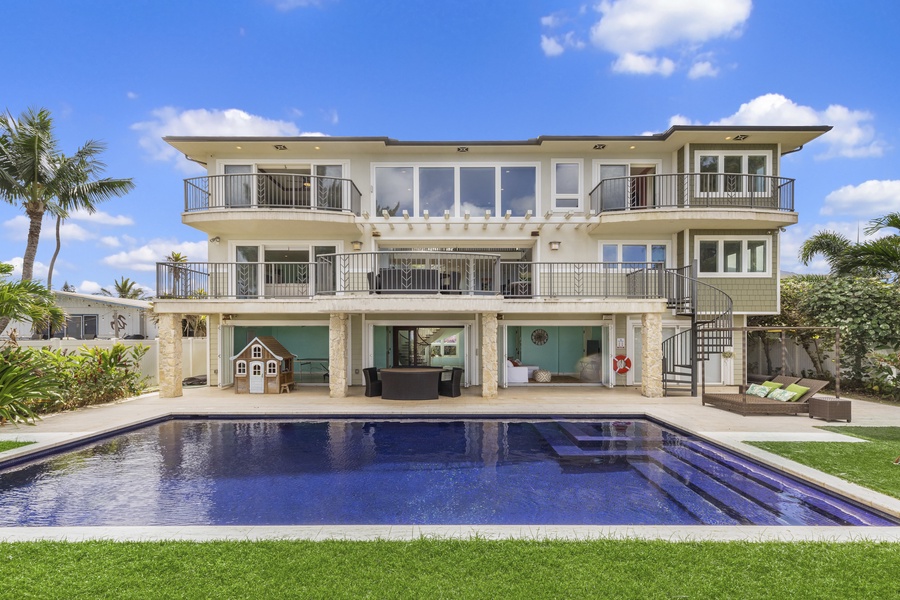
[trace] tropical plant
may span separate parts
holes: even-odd
[[[129,299],[145,300],[150,297],[144,293],[144,289],[140,287],[138,283],[123,276],[119,279],[114,281],[113,292],[105,288],[101,288],[99,295]]]
[[[815,256],[822,255],[830,265],[832,274],[877,277],[889,281],[900,282],[900,235],[895,234],[854,244],[843,235],[830,231],[824,231],[816,234],[802,244],[799,254],[799,260],[806,266]],[[900,212],[894,212],[872,220],[864,231],[870,235],[886,228],[897,229],[900,233]]]
[[[4,280],[14,271],[12,265],[0,263],[0,317],[10,320],[23,321],[31,321],[33,329],[43,329],[47,327],[61,327],[65,322],[65,312],[55,304],[55,295],[46,287],[37,281],[24,281],[12,282]]]
[[[10,347],[0,351],[0,422],[33,422],[39,412],[45,412],[61,398],[61,385],[51,352],[28,348]]]
[[[60,203],[70,202],[70,209],[83,202],[91,204],[131,189],[131,180],[90,179],[103,169],[96,156],[104,149],[101,143],[89,141],[70,157],[66,157],[59,152],[57,140],[54,135],[52,118],[48,110],[29,108],[17,119],[8,112],[0,116],[0,199],[22,207],[30,221],[22,268],[22,281],[31,280],[40,236],[43,217],[48,212],[55,215],[66,215],[66,207]],[[6,328],[9,318],[0,318],[0,334]]]

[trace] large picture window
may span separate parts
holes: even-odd
[[[467,211],[472,215],[484,215],[487,210],[496,216],[505,215],[507,211],[514,217],[524,217],[528,211],[536,213],[539,166],[535,164],[461,165],[411,165],[375,165],[374,170],[374,182],[375,214],[381,216],[385,210],[389,216],[402,216],[404,209],[410,216],[423,217],[426,210],[429,216],[442,216],[448,211],[453,216],[461,216]]]
[[[759,237],[753,238],[698,236],[695,240],[695,254],[699,262],[699,273],[704,276],[771,276],[771,268],[770,239],[766,237]]]

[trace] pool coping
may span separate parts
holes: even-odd
[[[84,541],[89,540],[144,541],[182,540],[187,541],[294,539],[301,540],[410,540],[426,537],[461,539],[655,539],[677,541],[831,541],[835,542],[872,541],[900,542],[900,527],[832,526],[730,526],[548,525],[303,525],[299,526],[118,526],[64,527],[0,527],[0,541],[35,541],[39,540]],[[646,419],[747,457],[763,465],[780,471],[804,483],[838,495],[896,519],[900,519],[900,499],[896,499],[741,442],[694,430],[647,410],[609,411],[599,409],[589,413],[522,413],[446,414],[412,413],[370,414],[365,412],[320,414],[300,413],[221,412],[196,410],[170,410],[89,432],[69,433],[54,441],[38,442],[5,452],[0,464],[0,470],[88,443],[169,420],[208,419],[222,420],[243,419],[420,419]]]

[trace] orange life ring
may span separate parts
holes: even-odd
[[[632,362],[630,358],[625,355],[616,355],[613,360],[613,369],[616,373],[621,374],[626,374],[630,370],[632,366]]]

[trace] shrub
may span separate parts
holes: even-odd
[[[0,422],[33,422],[37,414],[43,412],[50,412],[51,407],[57,406],[61,398],[62,381],[55,367],[56,362],[52,352],[25,348],[12,347],[0,350]]]
[[[108,349],[96,347],[92,348],[82,347],[77,354],[62,352],[55,353],[58,371],[63,379],[64,386],[59,408],[65,410],[96,404],[106,403],[140,394],[146,389],[146,378],[140,374],[140,361],[149,348],[140,344],[129,347],[117,343]]]

